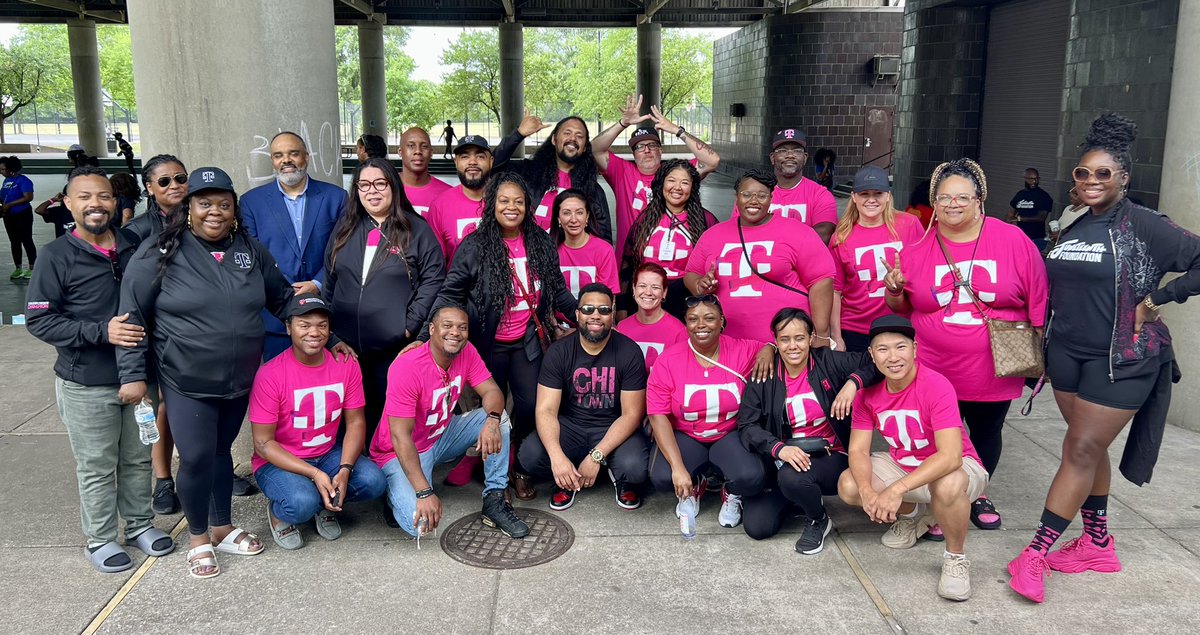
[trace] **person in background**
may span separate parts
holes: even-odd
[[[819,148],[814,157],[814,165],[815,181],[830,191],[834,189],[837,156],[835,152],[828,148]]]
[[[905,212],[915,216],[920,220],[922,227],[928,229],[933,221],[934,215],[934,211],[930,197],[930,181],[926,179],[919,182],[915,187],[909,198],[909,202]]]
[[[56,238],[66,234],[69,227],[73,227],[74,223],[73,217],[63,202],[66,194],[66,185],[64,185],[62,191],[43,202],[34,209],[34,213],[42,217],[44,222],[53,225]]]
[[[486,140],[476,135],[468,135],[460,139],[454,150],[454,159],[456,171],[460,184],[442,193],[432,201],[425,218],[442,248],[446,269],[450,268],[456,251],[465,238],[472,233],[481,222],[485,186],[491,173],[493,162],[492,152]]]
[[[128,173],[132,175],[136,174],[134,166],[134,152],[132,146],[123,137],[122,132],[113,132],[113,137],[119,149],[118,156],[124,157],[128,169]]]
[[[579,190],[568,188],[557,194],[551,206],[553,218],[550,233],[557,246],[560,265],[567,288],[577,298],[581,289],[594,282],[604,283],[610,289],[619,289],[618,269],[612,246],[596,235],[597,218],[592,214],[592,207],[585,195]]]
[[[446,125],[438,139],[440,140],[445,139],[445,149],[443,155],[444,158],[450,156],[453,143],[457,136],[450,120],[446,120]]]
[[[1077,187],[1072,187],[1068,193],[1070,204],[1061,210],[1054,210],[1047,217],[1046,225],[1047,245],[1045,253],[1052,249],[1059,243],[1062,232],[1072,225],[1091,209],[1081,201]]]
[[[1053,207],[1053,201],[1049,194],[1039,187],[1040,179],[1038,171],[1033,168],[1027,168],[1024,173],[1024,188],[1015,195],[1010,202],[1010,209],[1007,217],[1008,221],[1016,224],[1033,241],[1040,251],[1044,250],[1047,244],[1045,229],[1046,220]]]
[[[33,182],[22,173],[23,166],[21,161],[17,156],[0,157],[0,176],[4,177],[0,190],[0,215],[10,242],[14,268],[9,280],[31,279],[37,254],[37,249],[33,237],[33,208],[31,204],[34,194]],[[22,247],[30,265],[27,269],[22,267]]]
[[[771,214],[797,219],[813,228],[821,238],[823,244],[827,244],[838,220],[837,205],[830,191],[815,181],[803,178],[803,170],[807,159],[806,136],[805,131],[794,128],[787,128],[777,131],[773,137],[770,160],[777,183],[773,190],[770,210]],[[730,218],[736,218],[741,212],[736,204]]]
[[[117,213],[113,218],[114,229],[119,229],[133,220],[135,213],[136,207],[141,201],[141,189],[135,176],[129,173],[116,173],[109,178],[117,199]]]
[[[687,329],[681,321],[666,312],[662,307],[667,294],[667,275],[664,269],[656,263],[647,262],[640,265],[634,272],[632,280],[632,296],[637,305],[637,312],[617,323],[617,331],[633,339],[640,347],[644,356],[647,374],[651,371],[657,358],[670,346],[687,340]]]
[[[447,183],[431,175],[428,170],[432,154],[431,142],[426,131],[418,127],[411,127],[401,135],[399,150],[402,166],[400,176],[404,191],[415,212],[421,217],[425,217],[433,200],[451,188]]]
[[[91,159],[93,158],[88,156],[84,147],[79,144],[72,144],[68,149],[66,154],[68,159],[71,163],[73,168],[91,165]]]
[[[370,158],[378,158],[387,159],[388,153],[388,147],[385,139],[379,135],[367,134],[362,134],[356,142],[356,154],[360,164]]]

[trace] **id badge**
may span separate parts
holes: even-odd
[[[674,234],[673,230],[668,229],[659,250],[659,259],[663,262],[672,262],[675,258],[675,246],[673,238]]]

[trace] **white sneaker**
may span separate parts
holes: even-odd
[[[722,487],[722,505],[719,512],[718,519],[719,523],[722,527],[731,528],[738,526],[742,521],[742,505],[740,496],[729,493]]]
[[[917,504],[913,517],[900,517],[881,538],[882,545],[895,549],[906,549],[915,545],[918,538],[929,530],[937,522],[933,514],[929,512],[926,504]]]
[[[964,557],[958,558],[945,554],[938,586],[938,595],[943,598],[955,601],[964,601],[969,599],[972,593],[970,581],[970,561]]]

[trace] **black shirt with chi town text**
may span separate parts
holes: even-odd
[[[585,351],[577,334],[556,342],[547,351],[540,370],[539,385],[561,390],[560,417],[586,428],[608,428],[621,414],[621,392],[645,390],[647,378],[642,351],[637,343],[625,335],[613,330],[605,347],[599,355],[593,356]]]
[[[1053,318],[1050,337],[1052,341],[1066,345],[1070,350],[1084,355],[1105,356],[1109,353],[1116,308],[1115,270],[1109,229],[1109,214],[1099,217],[1089,212],[1074,223],[1059,243],[1048,252],[1046,259],[1047,272],[1051,290],[1050,301]]]

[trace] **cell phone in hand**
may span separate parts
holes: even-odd
[[[340,504],[340,490],[335,490],[333,495],[330,498],[330,507],[338,507]]]

